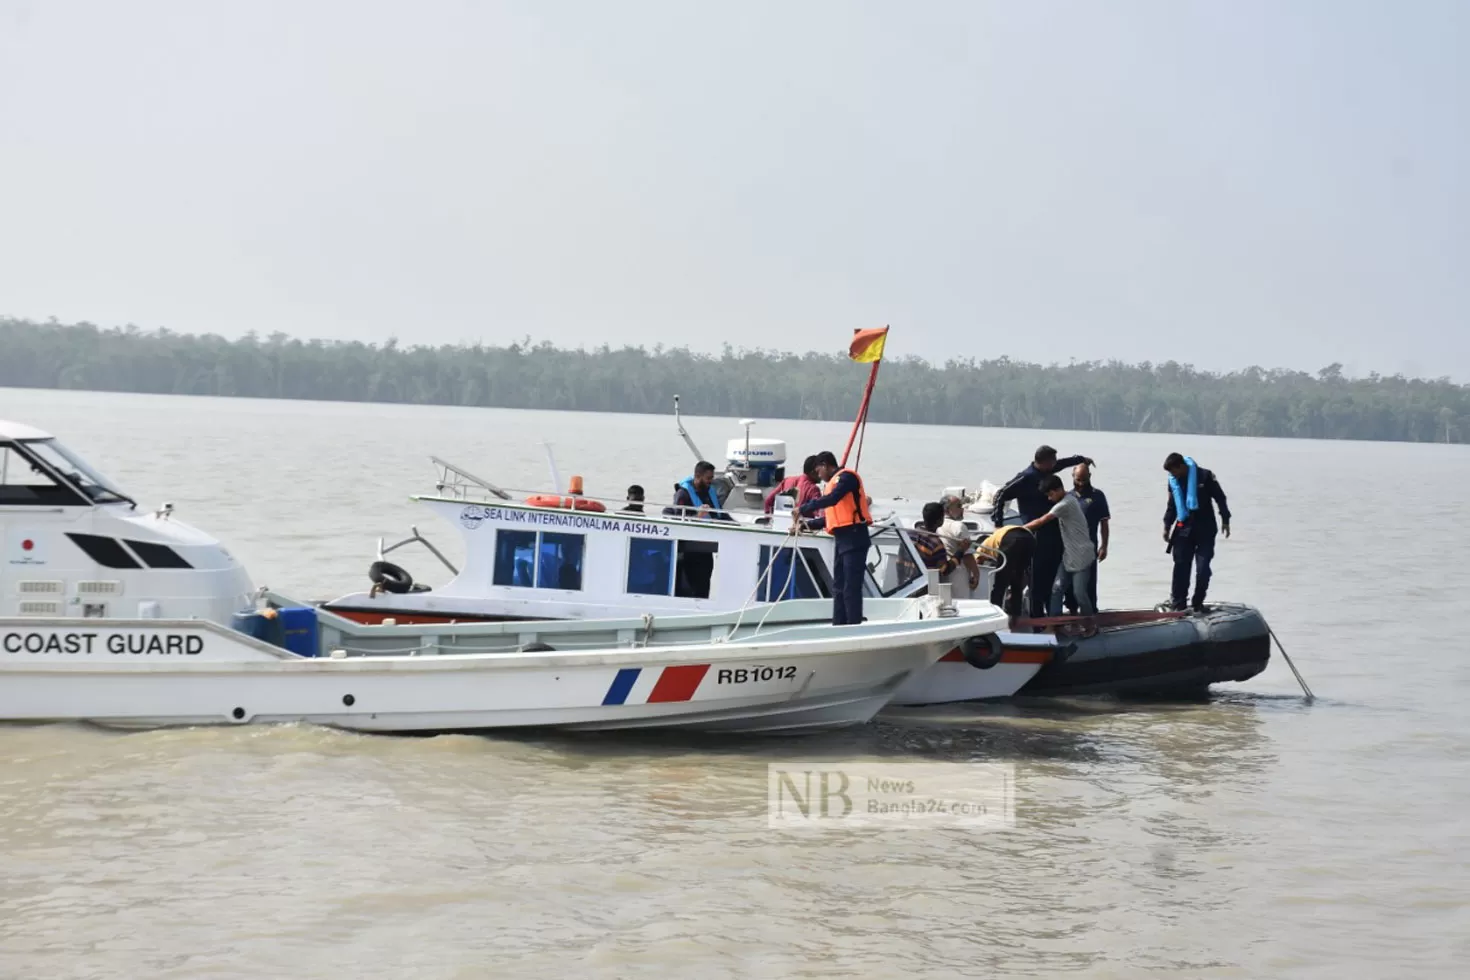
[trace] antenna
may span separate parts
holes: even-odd
[[[683,426],[680,414],[679,395],[675,393],[674,398],[674,415],[678,432],[697,460],[704,460],[705,458],[693,441]]]
[[[554,493],[561,493],[561,484],[557,470],[554,456],[551,445],[543,440],[542,444],[545,449],[551,480],[551,486]]]

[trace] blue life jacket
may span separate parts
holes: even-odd
[[[712,485],[705,490],[703,498],[694,485],[692,475],[679,484],[688,494],[695,510],[702,506],[708,506],[712,512],[720,509]]]
[[[1180,481],[1171,474],[1167,480],[1175,503],[1177,523],[1184,524],[1193,513],[1199,509],[1198,492],[1198,466],[1191,457],[1183,457],[1188,470],[1186,486],[1181,486]]]

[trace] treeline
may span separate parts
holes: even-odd
[[[567,350],[544,343],[426,347],[294,339],[279,333],[231,340],[216,336],[0,318],[0,386],[645,413],[667,413],[677,392],[690,414],[843,420],[853,418],[866,369],[838,353],[801,355],[726,349],[718,356],[656,346]],[[1255,368],[1220,375],[1173,362],[1131,365],[1113,361],[1044,366],[1011,360],[949,360],[940,367],[914,357],[885,362],[869,414],[873,421],[987,426],[1435,442],[1470,441],[1470,386],[1398,376],[1345,379],[1338,363],[1313,373]]]

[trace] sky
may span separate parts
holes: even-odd
[[[799,2],[690,3],[683,0],[415,0],[0,0],[0,315],[238,335],[248,332],[405,343],[510,342],[526,336],[554,343],[841,350],[854,328],[891,325],[888,356],[1176,361],[1214,370],[1262,366],[1470,378],[1470,20],[1464,0],[1238,0]]]

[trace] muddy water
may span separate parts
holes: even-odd
[[[1306,708],[1282,663],[1199,704],[1127,705],[1095,700],[893,711],[873,726],[806,739],[718,740],[663,736],[375,738],[307,728],[112,733],[74,725],[0,728],[0,977],[617,977],[650,974],[697,977],[1464,977],[1470,954],[1470,646],[1463,629],[1470,612],[1470,526],[1456,489],[1470,482],[1470,452],[1454,447],[873,426],[861,466],[873,495],[934,496],[941,486],[1007,478],[1042,440],[1098,458],[1096,481],[1112,498],[1114,548],[1100,575],[1103,605],[1150,604],[1165,596],[1168,568],[1160,540],[1162,455],[1177,446],[1218,471],[1236,514],[1234,538],[1218,549],[1215,596],[1260,604],[1320,697]],[[0,389],[0,416],[51,428],[146,504],[174,501],[178,515],[223,537],[263,584],[315,599],[359,588],[376,539],[419,528],[455,556],[456,532],[417,512],[406,496],[431,489],[430,452],[514,487],[545,487],[547,441],[563,474],[582,473],[595,494],[642,482],[656,500],[691,462],[667,419],[437,408],[193,399]],[[790,759],[1001,762],[1016,766],[1016,827],[1007,831],[867,830],[800,836],[766,827],[766,765]],[[769,421],[756,433],[786,438],[796,456],[842,443],[844,425]],[[709,455],[736,433],[730,420],[692,419],[689,430]],[[422,579],[443,578],[427,556],[404,560]]]

